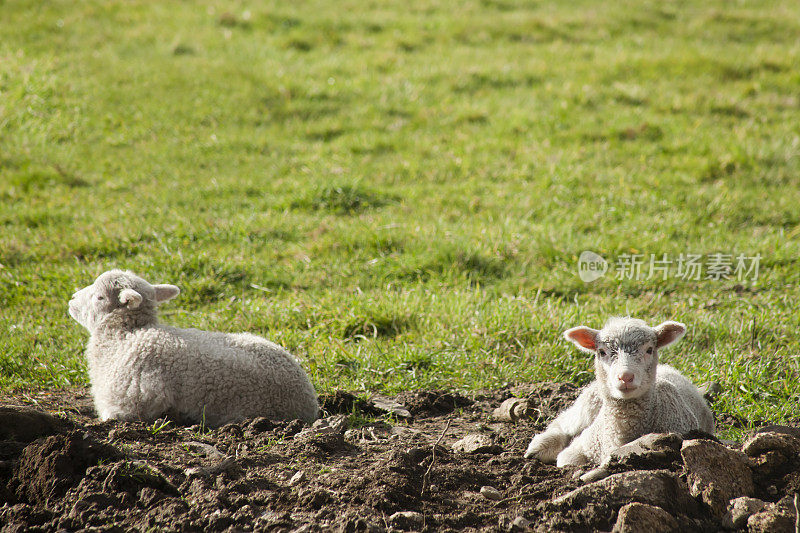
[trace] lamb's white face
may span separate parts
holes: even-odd
[[[598,339],[595,360],[597,378],[606,382],[606,388],[612,397],[619,399],[632,399],[640,397],[648,391],[655,381],[658,358],[655,335],[650,327],[646,330],[631,332],[620,337],[610,337],[603,340]],[[602,332],[598,337],[602,338]]]
[[[658,361],[658,349],[674,342],[680,338],[685,331],[685,325],[675,322],[664,322],[653,329],[641,320],[629,318],[615,318],[609,320],[601,331],[583,326],[576,327],[566,331],[564,335],[582,350],[595,355],[595,367],[597,379],[605,384],[604,388],[613,399],[633,399],[643,396],[655,383]]]
[[[69,313],[75,320],[92,333],[103,318],[118,310],[126,310],[132,312],[148,308],[153,310],[157,304],[168,300],[178,295],[180,290],[172,285],[151,285],[143,279],[129,272],[114,270],[104,273],[96,279],[94,283],[74,293],[69,303]]]
[[[69,312],[73,319],[90,331],[93,331],[95,327],[101,318],[114,309],[113,305],[107,294],[98,290],[95,283],[74,293],[69,303]]]

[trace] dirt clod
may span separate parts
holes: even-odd
[[[690,440],[684,441],[681,451],[688,474],[687,478],[690,486],[690,491],[693,496],[701,499],[716,515],[721,517],[725,512],[729,501],[734,498],[742,496],[751,496],[754,491],[753,476],[746,457],[741,451],[728,449],[721,444],[708,440]]]
[[[119,452],[111,447],[98,442],[93,438],[78,431],[72,431],[66,434],[53,435],[41,440],[35,441],[23,449],[14,471],[13,483],[16,496],[22,501],[34,504],[45,504],[50,500],[61,496],[81,479],[89,466],[96,464],[101,460],[120,456]]]
[[[640,503],[631,503],[624,506],[620,509],[618,517],[613,529],[611,533],[671,533],[679,530],[679,526],[676,520],[668,513],[659,507]]]

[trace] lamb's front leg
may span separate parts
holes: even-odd
[[[577,437],[562,451],[558,455],[556,459],[556,464],[558,467],[583,465],[590,462],[587,452],[586,434],[586,430]]]
[[[571,406],[550,423],[544,432],[535,436],[530,443],[524,456],[526,458],[535,458],[546,463],[555,463],[559,455],[567,446],[574,437],[578,435],[592,423],[599,411],[601,404],[601,400],[596,388],[596,381],[583,390],[572,406]]]

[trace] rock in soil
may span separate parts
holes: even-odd
[[[797,510],[778,504],[769,504],[761,511],[750,516],[747,520],[748,531],[752,533],[796,533],[798,522]]]
[[[497,447],[494,444],[492,439],[489,435],[481,434],[469,434],[452,445],[452,448],[455,452],[467,454],[488,453],[494,453],[498,451]]]
[[[380,411],[383,411],[402,418],[411,418],[411,413],[401,403],[397,402],[390,398],[380,395],[373,395],[370,399],[371,405]]]
[[[521,532],[526,531],[531,527],[531,522],[522,516],[517,516],[512,522],[510,527],[510,531],[515,532]]]
[[[675,519],[668,513],[659,507],[640,503],[631,503],[622,507],[619,512],[617,520],[611,533],[671,533],[679,530],[679,525]]]
[[[305,480],[305,473],[303,470],[299,470],[290,478],[289,482],[289,486],[293,486],[297,485]]]
[[[766,506],[766,502],[759,499],[747,497],[739,497],[730,501],[728,505],[728,509],[722,521],[722,527],[730,529],[739,529],[745,527],[750,516],[760,511]]]
[[[506,400],[497,408],[492,413],[492,418],[501,422],[517,422],[518,420],[526,418],[530,416],[529,408],[527,400],[516,398],[510,398]]]
[[[495,488],[489,485],[480,487],[480,494],[485,498],[489,500],[498,501],[502,500],[503,496],[501,492]]]
[[[691,493],[695,497],[701,498],[704,503],[709,506],[714,514],[720,517],[725,514],[728,503],[731,499],[742,496],[752,496],[754,489],[753,479],[749,461],[745,455],[738,451],[729,449],[713,440],[685,440],[681,449]]]
[[[424,524],[424,518],[421,513],[412,511],[401,511],[393,514],[389,517],[388,521],[391,526],[404,530],[417,530],[422,528]]]

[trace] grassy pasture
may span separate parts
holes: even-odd
[[[69,295],[108,267],[130,268],[150,280],[176,283],[184,293],[163,309],[164,320],[177,325],[259,332],[301,356],[319,390],[396,391],[411,388],[473,389],[534,380],[589,381],[592,362],[560,339],[560,331],[581,323],[598,327],[611,314],[633,314],[654,323],[673,318],[691,326],[688,336],[661,356],[697,381],[716,380],[724,386],[715,410],[749,422],[798,420],[800,393],[800,14],[794,1],[607,1],[539,2],[498,0],[289,2],[40,2],[0,0],[0,388],[86,385],[82,349],[87,335],[65,313]],[[577,258],[586,249],[608,258],[721,254],[760,256],[758,279],[686,279],[673,275],[619,280],[614,268],[592,284],[579,280]]]

